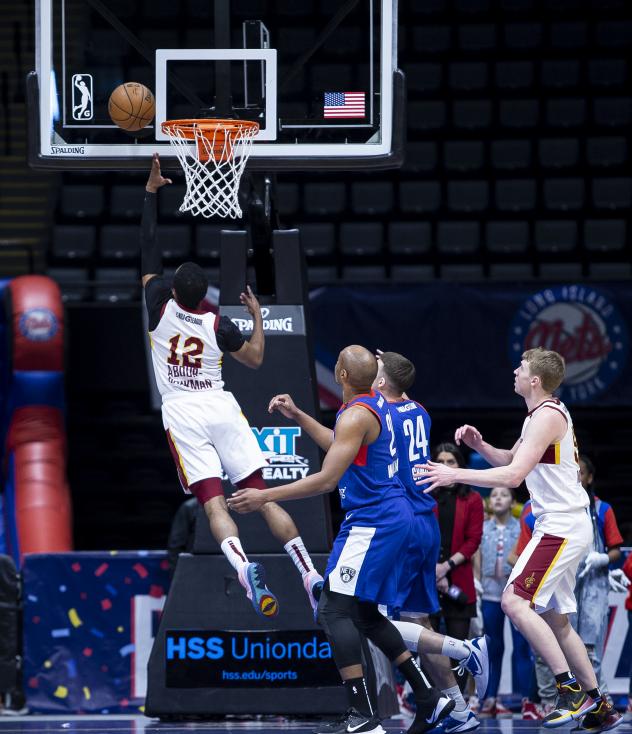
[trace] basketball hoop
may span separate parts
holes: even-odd
[[[243,216],[238,200],[239,183],[251,150],[252,142],[259,129],[258,123],[252,121],[220,119],[181,119],[162,122],[162,131],[167,134],[184,171],[186,180],[186,192],[180,211],[189,211],[195,216],[200,214],[207,218],[214,216],[234,219]]]

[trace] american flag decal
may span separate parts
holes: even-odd
[[[324,118],[361,118],[365,117],[365,92],[324,92]]]

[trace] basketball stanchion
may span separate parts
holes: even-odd
[[[162,122],[162,131],[169,136],[171,144],[185,173],[186,191],[180,211],[206,217],[241,218],[242,212],[238,199],[239,185],[250,153],[253,140],[259,130],[259,125],[255,122],[244,120],[212,119],[183,119]]]

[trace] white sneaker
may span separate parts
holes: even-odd
[[[438,734],[457,734],[471,731],[479,727],[481,723],[474,713],[468,707],[462,711],[458,712],[454,710],[440,722],[434,731]],[[429,731],[427,734],[431,734]]]
[[[303,584],[313,611],[314,619],[316,621],[318,602],[323,589],[324,581],[323,577],[315,569],[307,573],[303,578]]]
[[[466,670],[472,674],[475,684],[477,697],[481,700],[484,700],[488,685],[489,677],[489,671],[488,636],[484,635],[470,640],[464,640],[464,643],[470,651],[468,657],[460,661],[456,669],[459,675],[463,675]]]

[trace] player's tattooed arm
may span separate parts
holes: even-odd
[[[272,413],[276,410],[286,417],[292,420],[304,430],[321,449],[327,451],[332,444],[334,436],[333,431],[317,421],[311,416],[298,408],[289,394],[281,394],[273,397],[270,402],[268,408],[268,412]]]
[[[360,448],[367,440],[376,428],[376,422],[373,414],[366,410],[351,408],[342,415],[337,425],[335,439],[326,455],[320,472],[308,476],[290,484],[263,490],[253,489],[237,490],[227,501],[229,508],[240,513],[246,513],[259,510],[266,502],[305,498],[322,494],[332,491],[337,487],[338,482],[355,458]]]
[[[243,364],[254,369],[260,367],[263,361],[265,342],[262,317],[260,305],[250,286],[247,286],[246,291],[240,294],[240,300],[252,317],[253,319],[253,330],[249,341],[245,341],[241,348],[235,352],[231,352],[230,355]]]
[[[152,157],[152,164],[146,187],[146,192],[141,221],[141,277],[143,288],[155,276],[162,274],[163,270],[162,263],[162,256],[156,238],[156,223],[157,219],[156,208],[156,194],[159,188],[167,184],[171,184],[172,180],[162,176],[158,154],[154,153]]]

